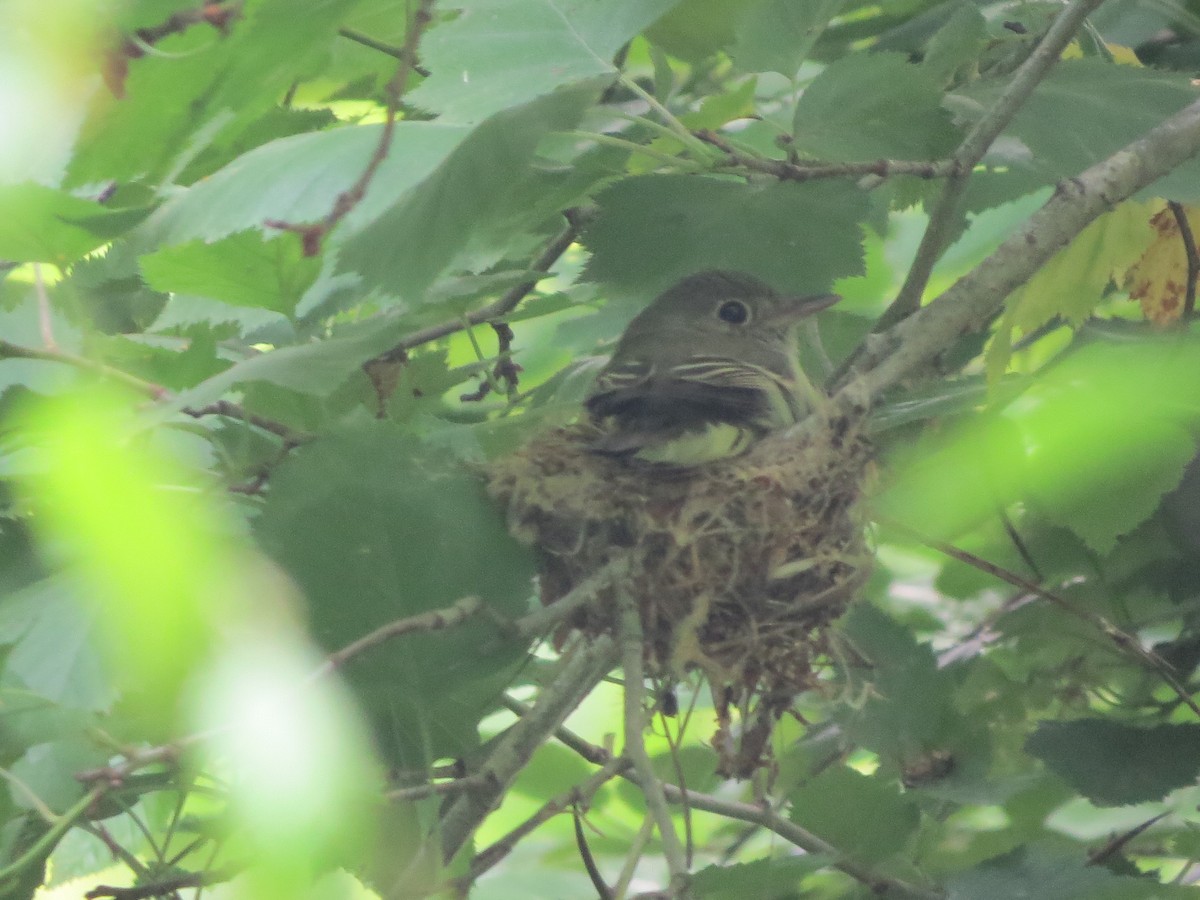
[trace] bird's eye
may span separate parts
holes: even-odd
[[[730,300],[722,303],[717,310],[717,314],[718,318],[727,323],[737,325],[743,324],[748,321],[750,317],[750,313],[746,304],[738,300]]]

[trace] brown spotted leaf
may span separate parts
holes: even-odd
[[[1167,326],[1178,320],[1183,309],[1188,275],[1187,252],[1176,217],[1170,208],[1164,208],[1149,220],[1155,231],[1155,236],[1143,254],[1128,270],[1125,282],[1131,298],[1139,301],[1146,319],[1158,326]],[[1193,206],[1182,206],[1189,222],[1200,220],[1195,217],[1200,208]]]

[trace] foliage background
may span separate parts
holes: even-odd
[[[585,896],[594,891],[580,844],[603,880],[634,892],[667,885],[669,860],[638,787],[543,733],[496,812],[471,819],[467,847],[447,862],[438,851],[439,785],[496,763],[519,702],[554,696],[562,675],[552,647],[516,639],[498,623],[530,611],[534,562],[479,490],[474,467],[572,415],[608,345],[645,301],[680,275],[715,266],[751,271],[786,291],[839,291],[844,298],[800,348],[810,372],[866,373],[880,462],[871,518],[879,565],[865,596],[842,621],[847,658],[830,661],[826,687],[779,724],[771,784],[718,783],[709,746],[712,700],[686,677],[674,690],[688,717],[655,719],[647,741],[659,777],[690,792],[674,823],[688,838],[694,896],[1182,897],[1196,877],[1200,710],[1191,698],[1200,655],[1196,349],[1190,333],[1186,207],[1200,199],[1199,136],[1169,163],[1145,147],[1145,168],[1166,175],[1128,200],[1076,176],[1194,104],[1200,9],[1194,3],[787,0],[325,0],[9,2],[0,10],[0,106],[8,123],[0,163],[0,772],[0,896],[18,898],[105,869],[99,896],[160,896],[175,890],[261,897],[418,896],[476,880],[477,896]],[[323,656],[390,622],[440,610],[476,595],[491,613],[383,643],[322,669]],[[588,682],[568,724],[595,750],[623,728],[619,686]],[[580,835],[566,812],[491,857],[471,858],[550,802],[587,809]],[[1070,226],[1051,220],[1078,195],[1108,211]],[[879,320],[899,328],[854,352]]]

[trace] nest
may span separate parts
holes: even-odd
[[[857,510],[869,454],[858,413],[828,415],[801,440],[786,435],[770,436],[737,458],[682,471],[599,456],[586,449],[594,427],[581,423],[544,434],[489,468],[489,492],[505,506],[510,531],[542,554],[541,600],[548,605],[615,560],[626,560],[618,585],[611,583],[568,624],[587,633],[616,632],[616,592],[627,591],[639,600],[648,671],[669,683],[690,669],[699,669],[710,683],[719,718],[715,742],[721,774],[747,777],[770,762],[770,735],[779,716],[792,706],[796,695],[817,685],[816,667],[828,656],[828,627],[844,610],[869,573],[871,558]],[[734,735],[734,712],[738,713],[741,729]]]

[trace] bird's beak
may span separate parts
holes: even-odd
[[[778,304],[777,311],[771,316],[775,321],[784,325],[794,323],[823,311],[842,299],[839,294],[824,294],[785,298],[783,302]]]

